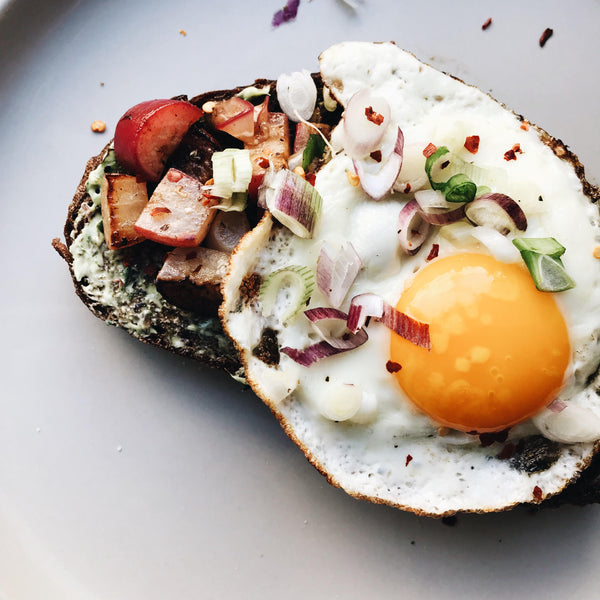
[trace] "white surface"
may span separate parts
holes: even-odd
[[[595,0],[538,2],[462,3],[365,0],[356,15],[339,0],[303,0],[297,20],[273,30],[270,17],[284,1],[222,3],[186,0],[16,1],[0,4],[0,195],[3,211],[0,227],[4,263],[1,367],[4,384],[0,401],[0,597],[12,600],[215,598],[505,598],[596,598],[600,550],[600,507],[568,508],[534,514],[521,510],[506,514],[460,517],[455,527],[351,499],[332,487],[312,468],[257,399],[224,375],[143,345],[94,318],[74,295],[65,265],[50,247],[50,240],[61,233],[67,207],[85,163],[112,135],[117,118],[131,105],[145,99],[229,87],[300,68],[316,69],[318,52],[342,39],[390,40],[487,91],[567,143],[580,157],[592,182],[600,181],[598,144],[600,48],[600,4]],[[104,136],[91,133],[88,125],[98,118],[110,124]],[[544,50],[536,42],[546,26],[555,30]],[[490,15],[495,22],[485,33],[480,26]]]

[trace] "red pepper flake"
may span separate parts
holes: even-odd
[[[513,145],[512,150],[516,153],[522,153],[522,151],[519,143],[517,143]]]
[[[314,173],[310,173],[306,174],[306,180],[310,185],[314,186],[316,181],[316,173],[312,172]]]
[[[491,26],[492,22],[492,18],[490,17],[481,25],[482,30],[486,30]]]
[[[522,154],[522,150],[520,146],[520,144],[516,143],[511,149],[504,153],[504,158],[506,161],[515,160],[517,159],[517,154]]]
[[[375,162],[380,163],[382,160],[382,154],[380,150],[376,150],[376,151],[370,153],[370,156]]]
[[[403,368],[400,364],[390,360],[388,360],[386,364],[386,370],[390,373],[394,373],[399,371]]]
[[[521,123],[520,128],[525,131],[529,131],[530,126],[528,120],[527,122],[526,120]]]
[[[407,194],[410,192],[411,188],[411,187],[410,183],[407,183],[404,190],[404,193]]]
[[[259,157],[256,162],[257,162],[258,166],[264,169],[268,168],[270,164],[268,158],[264,157]]]
[[[549,28],[546,28],[539,39],[539,46],[543,48],[548,40],[552,37],[553,33],[553,29]]]
[[[128,267],[132,264],[132,262],[131,258],[127,257],[125,258],[123,258],[122,261],[123,266]]]
[[[434,243],[426,259],[426,261],[430,261],[438,257],[439,253],[439,244],[435,243]]]
[[[383,115],[374,111],[371,105],[365,108],[365,115],[368,120],[373,123],[379,126],[383,123],[384,119]]]
[[[180,172],[175,170],[170,170],[167,175],[168,182],[169,181],[175,183],[181,180],[184,174]]]
[[[408,466],[409,464],[413,459],[413,458],[409,453],[406,457],[405,466]]]
[[[429,143],[423,150],[423,155],[427,158],[428,158],[436,152],[437,148],[433,143]]]
[[[541,488],[540,487],[536,485],[533,489],[533,495],[536,500],[541,501],[543,496],[543,492]]]
[[[151,210],[150,215],[153,217],[163,214],[167,214],[171,213],[171,211],[168,207],[160,206],[156,207]]]
[[[465,141],[464,146],[470,153],[475,154],[478,152],[480,141],[480,136],[476,135],[466,137]]]

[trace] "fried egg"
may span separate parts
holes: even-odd
[[[223,287],[224,302],[220,313],[225,328],[243,355],[247,379],[259,397],[271,407],[289,435],[318,469],[351,495],[429,515],[502,510],[519,503],[539,501],[558,492],[590,462],[600,436],[600,403],[597,374],[600,357],[600,261],[593,256],[600,239],[598,210],[587,195],[572,162],[558,157],[567,150],[536,127],[523,125],[522,120],[481,91],[433,69],[393,44],[352,43],[335,45],[320,56],[322,80],[343,107],[355,93],[366,88],[389,102],[392,121],[402,128],[405,140],[405,162],[398,181],[422,179],[422,150],[429,143],[445,145],[485,176],[486,183],[518,200],[528,219],[527,237],[556,237],[567,249],[562,262],[577,286],[561,293],[538,292],[509,236],[461,221],[434,230],[418,253],[409,256],[398,248],[398,215],[412,194],[393,191],[375,202],[347,175],[355,173],[352,160],[344,150],[344,130],[339,124],[332,134],[335,155],[317,174],[315,186],[323,199],[323,210],[311,239],[299,238],[267,214],[234,251]],[[429,325],[431,350],[419,347],[374,320],[367,326],[368,340],[358,347],[303,367],[278,350],[283,347],[303,349],[320,339],[302,312],[286,320],[290,295],[283,287],[267,317],[263,313],[259,294],[248,292],[251,278],[263,280],[276,270],[298,264],[315,271],[323,244],[338,248],[351,241],[363,265],[340,309],[347,312],[352,298],[361,293],[375,293],[398,310]],[[327,297],[316,287],[306,308],[327,306]],[[481,138],[477,155],[463,148],[466,136]],[[266,339],[276,340],[267,360],[262,350]],[[518,144],[518,158],[507,160],[504,153]]]

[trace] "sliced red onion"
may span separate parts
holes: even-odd
[[[398,221],[398,228],[399,242],[401,247],[404,252],[410,255],[415,254],[420,248],[426,239],[429,233],[430,225],[423,217],[420,211],[417,201],[413,199],[408,202],[400,211]]]
[[[551,412],[558,413],[562,412],[567,406],[567,404],[563,401],[561,399],[557,398],[547,406],[547,409],[551,411]]]
[[[467,205],[465,211],[467,218],[476,225],[481,225],[490,227],[497,230],[504,235],[513,234],[519,231],[525,231],[527,228],[527,219],[523,211],[517,202],[507,195],[499,193],[487,193],[477,198]]]
[[[365,293],[353,297],[349,308],[347,324],[349,331],[356,332],[364,326],[369,317],[379,318],[383,315],[384,307],[384,300],[379,296],[372,293]]]
[[[595,442],[600,438],[600,419],[597,414],[588,408],[575,404],[570,403],[558,412],[551,410],[544,410],[533,417],[533,422],[544,436],[551,440],[567,444]]]
[[[322,291],[333,307],[337,308],[341,305],[360,270],[362,266],[362,261],[350,241],[341,246],[341,248],[336,255],[325,243],[321,249],[317,265],[317,284],[320,290]]]
[[[333,338],[328,341],[324,340],[311,345],[303,349],[296,349],[289,347],[282,347],[280,351],[288,356],[300,365],[307,367],[321,359],[341,353],[358,347],[367,341],[368,335],[363,328],[356,333],[349,333],[340,338],[334,340]],[[337,344],[340,347],[335,347],[332,342]]]
[[[465,204],[459,204],[456,208],[448,210],[444,209],[436,209],[424,210],[419,207],[419,213],[425,221],[433,225],[442,226],[457,222],[464,218],[465,214]]]
[[[319,307],[312,309],[306,310],[304,314],[311,322],[316,332],[328,343],[336,349],[346,350],[353,349],[365,342],[368,338],[366,331],[362,328],[355,332],[350,332],[347,326],[348,315],[340,310],[328,307]]]
[[[390,108],[388,102],[383,98],[375,96],[367,89],[362,89],[353,95],[349,100],[344,113],[343,122],[343,128],[345,140],[344,149],[352,158],[359,159],[366,157],[373,151],[379,148],[386,130],[390,122]],[[369,109],[381,117],[379,125],[367,116]]]
[[[392,188],[397,179],[401,169],[403,160],[404,136],[402,130],[398,126],[395,144],[391,153],[386,158],[379,162],[370,157],[359,159],[354,159],[353,163],[362,188],[369,196],[375,200],[379,200],[389,192]]]
[[[434,209],[456,209],[456,203],[451,203],[446,200],[442,191],[430,189],[426,190],[415,191],[414,198],[417,202],[423,211],[430,211]]]
[[[399,311],[375,294],[362,294],[356,296],[352,299],[348,315],[348,329],[355,332],[357,327],[363,327],[368,317],[377,318],[384,325],[405,339],[416,345],[431,350],[431,342],[429,332],[429,324],[418,321]]]
[[[310,119],[315,109],[317,97],[317,89],[315,83],[308,69],[287,74],[281,74],[277,80],[276,86],[277,98],[283,112],[287,115],[289,119],[295,122]]]
[[[264,203],[274,217],[296,235],[303,238],[311,238],[317,221],[321,213],[322,199],[317,190],[304,179],[295,173],[286,169],[275,171],[270,168],[267,173],[259,190],[259,206]]]
[[[381,321],[384,325],[405,339],[416,345],[431,350],[431,342],[429,332],[429,324],[420,322],[405,314],[397,310],[389,304],[384,303],[384,309]]]

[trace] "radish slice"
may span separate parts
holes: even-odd
[[[498,193],[488,193],[477,198],[466,207],[465,212],[468,219],[472,222],[477,225],[487,226],[497,230],[504,235],[513,234],[527,229],[527,218],[518,203],[510,197],[504,194]]]
[[[402,130],[398,127],[395,143],[392,151],[389,156],[378,162],[370,157],[360,159],[355,159],[353,163],[363,189],[369,196],[375,200],[379,200],[389,192],[392,188],[397,179],[401,169],[403,160],[404,136]]]
[[[399,242],[402,249],[406,254],[413,255],[418,251],[426,239],[429,233],[430,225],[423,217],[418,205],[417,201],[413,199],[406,204],[399,213],[398,228]]]
[[[332,250],[325,243],[321,250],[317,265],[317,284],[319,288],[324,294],[333,307],[338,308],[342,303],[362,266],[362,261],[351,243],[347,241],[335,256]]]
[[[345,139],[344,149],[353,159],[360,159],[366,157],[373,151],[379,148],[386,130],[390,122],[390,108],[388,102],[380,97],[373,96],[369,90],[363,88],[349,99],[343,118],[343,128]]]

